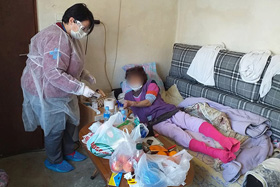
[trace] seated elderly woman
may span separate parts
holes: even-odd
[[[152,129],[163,135],[175,140],[179,144],[190,149],[190,150],[203,153],[213,157],[214,158],[218,158],[225,163],[229,162],[235,159],[236,157],[234,153],[238,151],[240,147],[240,142],[234,138],[226,137],[218,131],[209,123],[199,118],[191,116],[185,112],[181,111],[175,106],[164,102],[159,92],[159,88],[154,80],[147,80],[147,75],[144,70],[143,67],[137,66],[126,71],[125,78],[132,89],[132,90],[125,94],[125,101],[124,108],[130,107],[135,115],[140,119],[140,122],[152,125]],[[208,137],[210,137],[219,142],[224,149],[219,149],[207,146],[205,143],[194,139],[184,130],[188,130],[201,133]]]

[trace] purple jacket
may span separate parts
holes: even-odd
[[[176,110],[176,106],[174,105],[168,104],[164,102],[160,95],[161,94],[158,94],[156,99],[151,106],[147,107],[131,107],[132,110],[135,115],[137,115],[142,123],[146,123],[155,119],[165,113],[170,112]],[[149,80],[143,85],[142,90],[142,92],[140,97],[140,101],[146,100],[145,99],[145,98],[149,84],[151,83],[151,80]],[[125,94],[125,100],[135,101],[135,99],[133,95],[133,91],[131,91]]]

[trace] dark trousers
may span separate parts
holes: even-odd
[[[74,146],[73,135],[75,131],[76,126],[72,124],[68,124],[68,122],[66,125],[66,129],[61,131],[53,132],[52,131],[44,138],[45,140],[45,147],[47,158],[52,164],[57,164],[63,161],[63,156],[74,152]]]

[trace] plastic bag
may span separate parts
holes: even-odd
[[[127,129],[129,133],[131,133],[135,126],[134,123],[128,120],[125,120],[123,123],[116,127],[119,129],[123,131],[125,129]]]
[[[96,132],[101,125],[102,125],[101,122],[97,121],[98,122],[94,122],[88,129],[93,133],[97,133]]]
[[[108,121],[107,121],[99,127],[92,137],[87,141],[87,146],[88,150],[98,157],[102,157],[108,159],[109,159],[111,155],[113,152],[122,141],[124,141],[124,135],[122,131],[115,127],[123,122],[123,118],[121,113],[119,112],[114,115],[110,117]]]
[[[142,123],[141,123],[135,127],[132,131],[130,135],[132,139],[136,142],[142,142],[147,135],[148,135],[149,131],[147,127]]]
[[[163,171],[166,176],[166,178],[168,186],[178,186],[185,183],[184,182],[185,180],[190,167],[190,161],[192,158],[192,156],[184,149],[172,156],[164,159],[161,163],[163,167]]]
[[[119,172],[125,173],[132,172],[133,170],[133,168],[134,158],[136,154],[136,145],[135,141],[131,138],[129,134],[124,132],[124,141],[120,143],[111,156],[109,161],[111,170],[114,172],[118,173]]]
[[[159,166],[159,164],[149,157],[152,155],[144,154],[143,154],[138,163],[136,168],[135,169],[135,178],[137,182],[137,186],[146,187],[167,187],[167,183],[165,174],[163,172]]]
[[[167,186],[179,186],[184,183],[190,166],[190,161],[193,157],[185,150],[183,150],[172,156],[152,155],[144,154],[139,161],[137,166],[135,170],[135,174],[137,183],[141,185],[138,186],[162,187]]]
[[[88,140],[95,134],[93,132],[89,132],[89,133],[83,136],[82,143],[87,144]]]

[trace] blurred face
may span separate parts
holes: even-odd
[[[128,79],[127,80],[130,87],[135,91],[139,90],[143,85],[143,81],[141,77],[137,75],[130,75]]]

